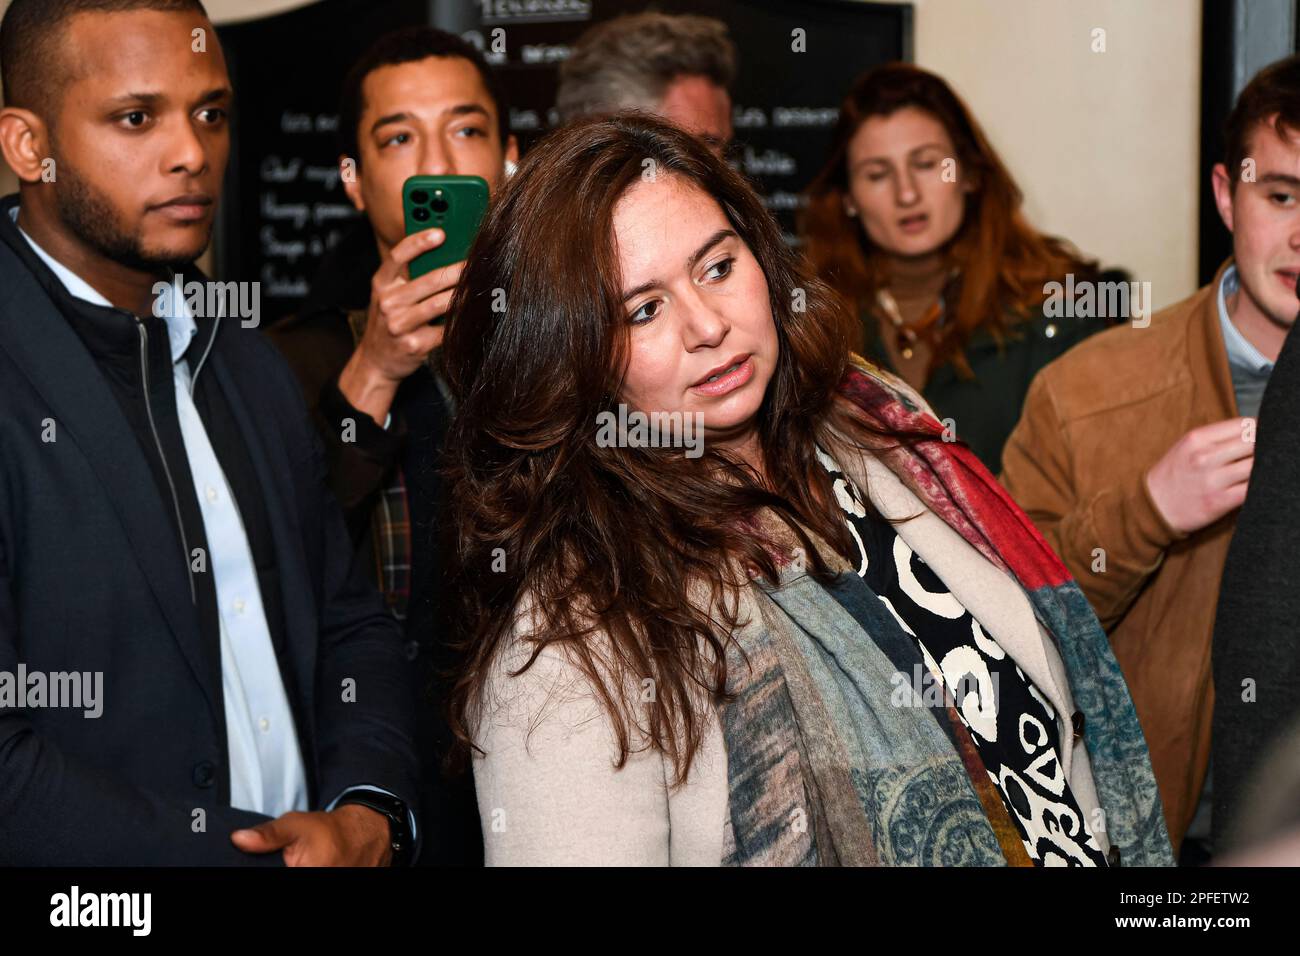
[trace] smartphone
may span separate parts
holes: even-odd
[[[447,238],[442,245],[419,256],[409,263],[409,277],[414,279],[431,271],[465,259],[486,210],[488,201],[488,184],[482,177],[457,175],[437,176],[416,175],[406,179],[403,188],[403,202],[406,234],[410,235],[435,226],[445,232]]]

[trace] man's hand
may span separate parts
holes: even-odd
[[[391,863],[392,852],[389,822],[383,815],[365,806],[346,804],[330,812],[290,812],[253,828],[233,831],[230,838],[236,847],[247,853],[266,853],[283,849],[286,866],[385,866]]]
[[[409,281],[406,268],[413,259],[443,244],[447,235],[436,227],[405,237],[384,256],[372,282],[365,334],[339,377],[339,388],[350,404],[383,425],[399,385],[425,361],[428,355],[442,343],[445,327],[429,323],[445,315],[466,262],[454,263]]]
[[[1207,526],[1241,505],[1244,501],[1253,463],[1254,440],[1252,419],[1237,417],[1192,429],[1180,438],[1148,472],[1146,478],[1147,487],[1161,515],[1172,528],[1183,533],[1191,533]]]

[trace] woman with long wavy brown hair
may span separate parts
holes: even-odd
[[[447,582],[461,657],[450,702],[460,756],[472,762],[488,863],[808,863],[1104,865],[1121,852],[1132,862],[1168,862],[1169,847],[1141,731],[1104,635],[1073,582],[1030,524],[965,448],[942,440],[942,428],[905,383],[850,361],[851,319],[825,285],[803,272],[759,199],[741,177],[688,134],[635,113],[563,127],[536,145],[486,217],[456,295],[443,354],[458,410],[448,442],[452,564]]]
[[[1002,448],[1019,417],[1027,389],[1036,371],[1104,324],[1095,319],[1043,315],[1048,285],[1072,273],[1080,283],[1097,279],[1096,266],[1063,241],[1038,233],[1023,217],[1021,192],[966,105],[939,76],[907,63],[891,63],[869,70],[857,80],[843,101],[827,161],[809,188],[800,226],[811,268],[851,301],[862,325],[857,346],[873,361],[897,373],[920,392],[994,473],[1000,470]]]

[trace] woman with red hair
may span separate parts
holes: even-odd
[[[909,64],[892,63],[868,71],[855,84],[843,102],[829,158],[811,186],[801,225],[812,270],[852,302],[862,324],[859,346],[871,361],[895,372],[924,395],[957,439],[963,440],[995,474],[1000,470],[1002,447],[1018,419],[1033,374],[1102,324],[1096,319],[1044,316],[1045,286],[1073,273],[1077,282],[1096,279],[1096,266],[1062,241],[1035,232],[1020,211],[1022,195],[966,106],[940,77]]]

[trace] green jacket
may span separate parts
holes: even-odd
[[[1029,320],[1015,324],[1000,345],[989,331],[978,330],[964,348],[974,379],[961,378],[951,362],[935,369],[921,393],[942,420],[952,420],[956,437],[966,443],[995,476],[1000,473],[1003,447],[1018,421],[1029,385],[1039,370],[1091,334],[1107,327],[1104,318],[1046,318],[1040,307]],[[866,313],[862,318],[867,334],[866,357],[881,367],[894,370],[879,336],[875,316]]]

